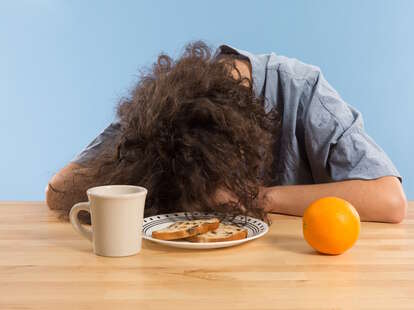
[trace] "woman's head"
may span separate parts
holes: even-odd
[[[186,46],[185,51],[176,61],[163,54],[159,56],[157,61],[148,72],[142,74],[130,97],[122,100],[118,106],[117,112],[121,125],[121,132],[115,145],[107,149],[104,156],[96,161],[93,165],[95,184],[134,184],[146,187],[148,191],[145,211],[147,215],[161,213],[180,211],[218,211],[236,214],[246,214],[265,219],[265,213],[257,204],[258,187],[268,182],[270,169],[273,159],[274,134],[278,130],[279,122],[277,116],[265,113],[262,100],[254,95],[250,81],[240,76],[232,60],[226,57],[219,61],[213,57],[210,49],[201,41]],[[239,204],[217,204],[212,197],[218,188],[231,192],[241,200]]]

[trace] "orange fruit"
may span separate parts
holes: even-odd
[[[306,209],[303,218],[303,234],[306,241],[316,250],[322,253],[329,254],[340,254],[351,248],[358,238],[360,230],[360,218],[358,213],[354,207],[347,201],[336,197],[326,197],[315,201]]]

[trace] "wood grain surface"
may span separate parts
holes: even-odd
[[[340,256],[317,255],[303,240],[301,228],[301,218],[277,215],[272,216],[273,223],[268,234],[257,240],[231,248],[204,251],[169,248],[144,240],[141,252],[135,256],[122,258],[108,258],[92,255],[91,243],[77,234],[68,223],[57,220],[54,214],[42,203],[16,202],[2,202],[0,208],[0,309],[182,309],[354,309],[364,308],[375,309],[414,309],[414,202],[410,203],[407,220],[399,224],[363,223],[360,238],[352,249]]]

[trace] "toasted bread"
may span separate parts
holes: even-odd
[[[228,225],[220,223],[219,227],[216,229],[202,234],[198,234],[185,239],[192,242],[217,242],[237,240],[243,239],[247,237],[247,230],[243,228],[238,227],[234,225]]]
[[[197,235],[198,234],[202,234],[215,229],[219,227],[219,219],[215,218],[210,219],[205,219],[186,221],[182,221],[176,222],[163,229],[158,230],[152,232],[152,237],[155,238],[165,240],[173,240],[185,238]]]

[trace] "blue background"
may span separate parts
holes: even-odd
[[[0,137],[1,141],[0,170],[0,200],[43,200],[46,182],[114,119],[114,106],[128,91],[136,81],[139,67],[150,65],[161,50],[177,56],[188,40],[203,39],[215,46],[223,42],[255,53],[274,52],[299,59],[319,66],[330,83],[335,87],[345,100],[363,113],[367,131],[389,155],[403,176],[403,184],[408,197],[414,199],[413,139],[414,89],[414,1],[197,1],[80,1],[35,0],[31,1],[1,1],[0,6]]]

